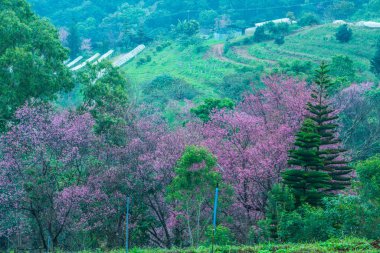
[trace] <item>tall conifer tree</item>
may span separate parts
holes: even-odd
[[[314,205],[319,205],[321,198],[325,196],[325,192],[329,187],[329,183],[331,179],[327,172],[322,171],[323,165],[323,160],[320,155],[318,150],[321,142],[321,137],[318,133],[317,125],[310,119],[306,119],[303,124],[300,130],[296,135],[296,139],[295,143],[296,149],[289,151],[289,157],[288,164],[296,167],[285,171],[282,175],[284,184],[288,185],[293,191],[296,198],[296,204],[299,205],[305,202]]]
[[[326,171],[331,176],[330,187],[327,191],[341,190],[350,185],[350,178],[349,174],[352,170],[352,168],[348,166],[349,161],[345,160],[342,156],[346,150],[341,148],[342,145],[337,132],[338,126],[336,122],[338,118],[337,113],[332,107],[329,97],[329,91],[332,85],[332,82],[328,74],[328,66],[323,62],[320,67],[316,72],[315,81],[314,79],[315,85],[311,97],[312,97],[311,102],[308,103],[307,108],[309,112],[309,118],[314,121],[317,129],[317,132],[321,138],[318,150],[323,161],[323,165],[319,170]]]

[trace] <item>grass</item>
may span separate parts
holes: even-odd
[[[242,67],[240,66],[236,66],[230,63],[220,61],[216,59],[204,57],[209,46],[207,44],[213,44],[215,42],[207,42],[202,52],[196,52],[196,46],[190,46],[185,48],[179,45],[174,43],[160,52],[156,51],[156,47],[150,47],[130,62],[123,67],[128,80],[134,85],[138,85],[142,83],[151,81],[157,76],[166,74],[167,75],[184,80],[196,88],[203,94],[211,97],[216,96],[215,85],[216,84],[221,81],[224,76],[235,73]],[[139,66],[137,63],[141,58],[145,58],[150,55],[153,59],[149,62]]]
[[[353,27],[353,39],[348,43],[340,43],[335,39],[336,25],[328,24],[303,29],[288,36],[284,45],[276,45],[273,41],[258,43],[248,46],[249,53],[255,58],[269,60],[277,63],[273,64],[255,59],[249,59],[236,53],[231,49],[223,56],[224,60],[213,57],[209,52],[212,46],[223,42],[214,40],[203,41],[201,45],[185,47],[176,42],[172,42],[161,50],[156,49],[161,44],[149,45],[147,49],[122,68],[125,72],[127,78],[139,97],[139,85],[148,82],[161,75],[167,75],[184,80],[197,89],[201,94],[193,101],[197,103],[208,97],[219,97],[217,84],[221,82],[225,76],[242,72],[254,72],[262,74],[270,72],[271,68],[278,66],[279,62],[291,59],[312,62],[316,64],[323,60],[330,61],[334,55],[347,55],[353,60],[358,81],[375,81],[376,77],[370,72],[370,59],[374,56],[376,42],[380,37],[380,30],[357,27]],[[141,59],[145,59],[150,56],[152,60],[143,64],[137,64]],[[242,40],[244,36],[235,40]]]
[[[377,40],[380,38],[380,29],[372,29],[357,27],[352,27],[353,31],[353,39],[348,43],[340,43],[335,38],[335,34],[337,26],[329,24],[315,27],[296,33],[287,37],[285,44],[280,46],[270,42],[255,44],[249,48],[250,54],[258,58],[273,60],[285,60],[290,58],[315,62],[319,62],[323,60],[329,61],[334,55],[346,55],[351,58],[354,62],[357,70],[364,80],[373,80],[374,76],[370,71],[370,60],[375,53]]]
[[[218,246],[214,249],[216,253],[344,253],[342,252],[353,253],[359,252],[370,253],[380,252],[379,248],[375,248],[375,243],[364,239],[352,238],[347,238],[345,239],[331,239],[325,242],[321,242],[298,244],[293,244],[289,243],[285,244],[263,244],[252,246]],[[178,249],[173,249],[169,250],[161,249],[142,249],[134,248],[128,252],[133,253],[207,253],[211,252],[210,247],[198,247],[200,248]],[[110,253],[122,253],[126,251],[123,249],[117,250],[110,251]],[[87,253],[104,252],[99,250],[100,251],[84,251],[80,253]]]

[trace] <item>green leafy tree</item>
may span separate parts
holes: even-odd
[[[206,122],[210,120],[210,115],[211,115],[213,111],[223,109],[232,109],[235,107],[235,103],[231,100],[226,98],[222,99],[213,99],[209,98],[204,101],[204,103],[195,108],[191,108],[191,113],[192,113],[199,118],[204,122]]]
[[[279,45],[283,45],[285,42],[285,37],[283,36],[278,36],[277,38],[276,36],[274,43],[275,41],[275,44]]]
[[[28,4],[23,0],[17,0],[13,1],[0,1],[0,98],[0,131],[4,131],[9,121],[12,121],[15,110],[31,98],[37,98],[43,101],[48,101],[54,99],[59,91],[67,91],[73,88],[73,84],[69,70],[65,67],[63,63],[68,57],[68,51],[63,48],[59,40],[57,31],[47,20],[41,19],[32,13]]]
[[[184,21],[179,21],[175,29],[178,34],[181,34],[186,36],[191,37],[198,33],[199,31],[199,22],[195,20],[186,20]]]
[[[77,57],[79,53],[80,48],[80,44],[81,44],[79,36],[77,27],[76,25],[72,25],[69,30],[68,43],[68,44],[70,51],[70,56],[73,58]]]
[[[261,26],[257,27],[253,36],[253,41],[258,42],[262,42],[269,39],[269,34],[268,36],[265,32],[265,28],[264,26]]]
[[[359,176],[360,183],[359,187],[362,195],[365,199],[369,200],[375,206],[380,207],[380,155],[378,155],[361,162],[356,165],[357,172]]]
[[[341,42],[342,43],[346,43],[350,41],[352,37],[353,33],[351,28],[346,24],[340,25],[335,35],[337,40]]]
[[[371,60],[371,68],[372,72],[379,76],[380,76],[380,38],[377,43],[377,48],[376,52],[374,56]]]
[[[295,143],[296,149],[289,151],[289,157],[288,164],[297,167],[295,168],[286,170],[282,175],[283,183],[288,186],[293,190],[296,200],[297,205],[300,205],[304,203],[308,203],[314,205],[318,205],[325,194],[323,191],[329,187],[330,176],[326,172],[320,171],[323,167],[323,160],[320,155],[319,151],[319,147],[321,143],[321,137],[318,133],[317,127],[311,119],[306,119],[303,124],[300,130],[296,135],[296,139]]]
[[[210,212],[205,212],[208,205],[212,205],[214,190],[218,183],[221,182],[221,176],[215,169],[217,162],[216,158],[205,148],[196,146],[188,146],[180,159],[175,170],[175,176],[168,188],[168,199],[173,202],[177,203],[178,210],[182,215],[176,218],[182,219],[185,225],[188,242],[191,246],[198,245],[201,240],[201,237],[206,228],[209,223]]]
[[[332,5],[328,8],[327,12],[330,12],[332,16],[336,19],[346,19],[350,17],[357,9],[356,7],[355,9],[355,3],[352,1],[344,0],[340,0],[338,1],[334,1]]]
[[[160,75],[150,82],[143,84],[142,88],[144,96],[143,97],[143,102],[148,103],[153,103],[159,105],[157,106],[162,106],[166,104],[171,100],[183,100],[187,99],[190,100],[198,95],[198,91],[188,83],[186,81],[173,77],[169,75]]]
[[[229,245],[233,244],[234,242],[233,238],[233,234],[231,230],[227,227],[222,225],[217,225],[216,228],[214,238],[215,244],[220,246]],[[206,237],[208,241],[208,243],[212,242],[213,232],[213,226],[208,226],[206,230]]]
[[[329,75],[328,76],[329,71],[328,66],[323,62],[320,67],[316,72],[315,81],[314,79],[315,87],[312,92],[312,101],[308,103],[307,108],[309,112],[309,117],[315,124],[317,131],[321,138],[318,150],[320,153],[323,163],[321,170],[327,172],[331,177],[330,186],[329,191],[341,190],[350,185],[351,178],[350,175],[352,168],[347,164],[350,162],[343,157],[346,150],[342,148],[341,141],[338,136],[338,126],[336,122],[338,118],[337,112],[333,109],[329,97],[329,92],[333,84]]]
[[[303,27],[305,26],[309,26],[318,25],[320,22],[319,18],[316,14],[312,13],[306,13],[298,20],[298,24]]]
[[[201,12],[200,11],[199,17],[199,21],[201,26],[208,28],[213,28],[215,24],[215,19],[217,18],[218,14],[215,10],[205,10]]]
[[[296,209],[295,200],[293,193],[291,189],[285,185],[279,184],[275,184],[271,190],[268,194],[268,198],[266,206],[266,212],[265,219],[259,222],[260,231],[258,237],[263,239],[265,241],[271,240],[278,241],[278,234],[281,229],[280,224],[285,213],[291,212]]]
[[[83,96],[83,104],[81,107],[82,110],[89,110],[94,118],[96,123],[94,127],[96,133],[101,134],[108,137],[108,140],[115,144],[123,144],[123,134],[118,133],[127,122],[126,121],[127,116],[124,114],[127,112],[126,107],[128,107],[127,82],[117,69],[107,62],[104,62],[93,66],[88,66],[79,74],[78,79],[82,85],[81,92]]]

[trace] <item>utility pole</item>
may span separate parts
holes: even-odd
[[[216,223],[217,213],[218,197],[218,187],[219,189],[218,183],[215,190],[214,204],[213,221],[213,226],[212,243],[212,247],[211,252],[214,253],[215,233],[216,235]]]
[[[50,235],[48,235],[47,242],[47,252],[46,250],[47,253],[50,252],[50,247],[51,239]]]
[[[129,249],[128,251],[129,243],[129,209],[130,201],[130,197],[127,197],[126,206],[126,246],[125,244],[126,248],[126,253],[128,253]]]

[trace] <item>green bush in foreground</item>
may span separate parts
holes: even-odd
[[[347,238],[342,240],[336,239],[332,239],[328,241],[309,244],[265,244],[253,246],[216,246],[215,252],[222,253],[268,253],[272,252],[277,253],[325,253],[352,252],[350,253],[358,252],[371,253],[380,252],[376,247],[376,243],[374,242],[356,238]],[[161,249],[130,249],[131,253],[207,253],[211,252],[211,248],[207,247],[198,247],[200,248],[178,249],[165,250]],[[123,249],[111,251],[111,253],[121,253],[125,252],[124,248]],[[89,252],[80,252],[83,253],[91,253]]]

